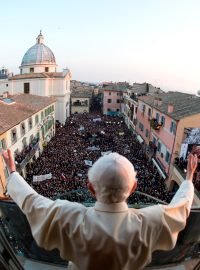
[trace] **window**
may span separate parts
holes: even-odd
[[[164,128],[165,125],[165,117],[163,115],[161,118],[161,123]]]
[[[160,154],[161,148],[161,144],[162,143],[158,142],[157,150]]]
[[[28,121],[29,130],[32,129],[32,118],[29,118]]]
[[[34,68],[30,68],[30,73],[33,73],[34,72]]]
[[[109,92],[109,95],[111,95],[111,92]]]
[[[25,136],[22,141],[23,147],[24,150],[27,146],[27,140]]]
[[[4,172],[5,177],[8,178],[9,176],[9,172],[7,167],[5,167]]]
[[[19,152],[18,147],[14,152],[13,157],[14,155],[14,159],[16,159],[19,154]]]
[[[153,137],[153,141],[152,141],[155,146],[156,144],[156,139],[157,138]]]
[[[109,108],[106,110],[109,112],[112,110]]]
[[[33,134],[32,134],[29,139],[29,143],[31,144],[31,142],[32,142],[34,138]]]
[[[49,72],[49,67],[45,67],[45,72]]]
[[[48,114],[48,109],[45,109],[45,118]]]
[[[35,117],[35,125],[38,124],[39,120],[39,116],[37,114]]]
[[[25,94],[29,94],[30,90],[30,84],[28,83],[24,83],[24,92]]]
[[[118,112],[119,112],[119,109],[115,110]]]
[[[17,141],[17,133],[15,128],[11,130],[11,140],[13,144]]]
[[[48,129],[48,124],[45,124],[45,133],[47,133]]]
[[[117,99],[117,103],[120,103],[120,99]]]
[[[121,94],[122,93],[117,93],[117,96],[120,96]]]
[[[22,123],[21,124],[20,128],[21,132],[21,136],[24,136],[25,132],[25,123],[24,122]]]
[[[146,138],[148,138],[149,134],[149,132],[147,128],[145,134]]]
[[[143,103],[142,106],[142,112],[145,113],[146,107]]]
[[[6,150],[6,143],[5,139],[1,139],[3,140],[0,140],[0,151],[1,149]]]
[[[107,101],[108,103],[112,103],[112,99],[108,99]]]
[[[159,113],[156,113],[156,119],[158,123],[159,121]]]
[[[168,164],[170,161],[170,153],[167,151],[166,150],[165,160]]]
[[[170,132],[174,134],[176,133],[176,122],[172,120],[171,123],[170,128]]]
[[[144,129],[144,127],[142,123],[140,121],[139,124],[139,128],[142,132]]]
[[[151,114],[151,108],[148,108],[148,115],[150,118]]]
[[[22,74],[22,69],[20,69],[20,74]]]
[[[8,87],[8,84],[6,84],[6,87]]]

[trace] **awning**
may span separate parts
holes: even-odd
[[[140,143],[144,143],[142,142],[144,141],[140,135],[137,135],[137,139]]]
[[[162,170],[157,162],[153,157],[152,160],[154,164],[163,178],[166,179],[166,176]]]

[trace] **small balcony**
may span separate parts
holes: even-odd
[[[21,153],[20,153],[15,156],[15,161],[17,169],[17,170],[21,170],[26,166],[29,161],[35,154],[39,147],[39,139],[35,138],[32,142],[21,151]]]
[[[161,124],[163,123],[160,123],[156,120],[158,119],[153,118],[150,120],[150,124],[151,128],[157,131],[159,131],[163,125]]]
[[[82,106],[87,107],[88,105],[88,101],[84,101],[80,102],[76,101],[77,102],[74,102],[73,101],[72,106],[79,106],[84,107]]]

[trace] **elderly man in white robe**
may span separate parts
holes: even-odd
[[[153,251],[158,250],[170,250],[175,246],[178,234],[185,226],[187,218],[189,214],[193,199],[194,189],[192,181],[194,173],[196,169],[198,160],[196,155],[189,154],[186,179],[182,184],[169,205],[156,205],[140,209],[128,208],[126,201],[129,195],[135,191],[137,185],[136,174],[133,164],[126,158],[116,153],[112,153],[104,156],[98,159],[89,170],[88,174],[89,182],[88,187],[97,200],[94,207],[87,207],[77,203],[64,200],[57,200],[53,201],[40,195],[33,189],[28,184],[16,171],[15,165],[10,150],[3,154],[5,162],[10,172],[8,180],[7,189],[8,193],[25,214],[31,227],[32,233],[38,245],[48,250],[56,248],[60,251],[60,256],[64,259],[73,262],[74,269],[85,270],[136,270],[141,269],[150,262]]]

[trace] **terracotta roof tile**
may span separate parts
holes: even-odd
[[[138,99],[155,108],[174,119],[177,120],[194,115],[200,113],[200,97],[194,96],[196,95],[187,94],[179,92],[167,92],[167,93],[145,96],[139,96]],[[173,112],[169,113],[168,112],[168,106],[169,104],[173,104],[174,108]],[[160,105],[155,105],[154,102],[155,98],[158,98],[162,100]]]
[[[55,102],[57,100],[53,97],[45,97],[33,95],[25,94],[21,94],[10,97],[10,98],[15,102],[11,104],[7,104],[0,100],[0,134],[1,134],[10,129],[24,120],[30,117],[34,114],[51,104]]]

